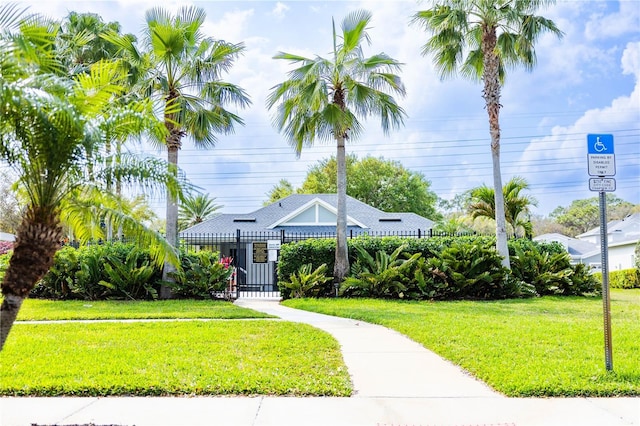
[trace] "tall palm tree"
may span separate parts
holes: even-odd
[[[349,266],[346,235],[346,164],[345,141],[359,137],[363,129],[360,120],[370,116],[379,116],[385,133],[402,125],[405,113],[389,92],[404,96],[405,89],[399,76],[395,74],[401,67],[400,63],[383,53],[365,57],[363,53],[363,42],[371,42],[367,30],[372,17],[370,11],[358,10],[350,13],[342,20],[340,37],[333,23],[333,55],[330,59],[318,56],[311,58],[281,52],[273,58],[289,61],[297,67],[288,73],[289,79],[273,87],[267,101],[267,108],[277,107],[273,120],[275,126],[286,136],[299,156],[304,146],[312,145],[318,139],[322,141],[335,141],[337,145],[337,202],[336,250],[334,276],[335,281],[340,283],[349,272]]]
[[[525,217],[530,211],[530,206],[537,206],[537,200],[531,196],[523,195],[522,191],[527,190],[529,185],[524,178],[515,176],[506,183],[503,188],[504,209],[506,221],[511,226],[512,230],[516,236],[519,229],[523,229],[526,236],[530,235],[532,230],[529,220]],[[496,214],[494,189],[485,185],[480,186],[471,190],[471,201],[469,208],[472,218],[483,217],[494,219]]]
[[[493,184],[495,197],[496,239],[497,249],[503,258],[503,266],[510,267],[507,241],[502,182],[500,167],[500,127],[499,120],[501,87],[504,81],[506,68],[521,64],[530,71],[536,63],[534,44],[542,33],[549,32],[559,37],[563,35],[554,22],[541,16],[533,15],[542,7],[553,4],[556,0],[439,0],[430,9],[418,12],[413,16],[413,21],[424,27],[432,36],[423,48],[423,54],[433,53],[435,65],[443,77],[451,76],[459,72],[463,77],[482,81],[484,85],[483,91],[489,122],[493,171]]]
[[[154,247],[155,260],[161,263],[168,259],[177,264],[177,253],[158,233],[152,232],[127,216],[113,209],[105,201],[112,195],[93,182],[104,182],[107,176],[118,176],[127,182],[145,184],[147,189],[169,186],[176,196],[181,192],[173,174],[166,172],[166,163],[143,161],[131,158],[113,167],[100,166],[95,170],[94,181],[87,180],[87,153],[101,142],[93,126],[100,116],[109,114],[108,108],[123,91],[122,76],[115,64],[104,62],[94,65],[90,72],[74,79],[49,72],[61,69],[51,48],[57,27],[50,22],[30,17],[24,19],[10,6],[0,7],[0,27],[12,29],[19,28],[17,32],[4,32],[0,45],[0,160],[9,164],[17,173],[19,185],[26,195],[26,207],[17,230],[13,254],[1,285],[4,299],[0,308],[0,351],[3,346],[24,300],[38,280],[49,270],[63,235],[62,219],[67,220],[82,240],[99,234],[94,212],[105,211],[113,222],[121,224],[146,245]]]
[[[143,30],[141,50],[137,47],[134,39],[113,34],[106,37],[129,55],[131,62],[136,62],[144,76],[141,87],[143,92],[154,95],[161,104],[164,124],[167,130],[167,135],[163,142],[166,147],[168,163],[178,166],[178,155],[184,136],[190,136],[199,148],[212,148],[217,141],[217,135],[233,133],[235,125],[243,125],[243,120],[228,109],[229,106],[243,108],[250,104],[249,97],[241,87],[221,80],[222,76],[229,71],[237,58],[245,50],[242,43],[234,44],[204,36],[202,29],[206,16],[203,9],[195,7],[181,7],[174,16],[161,8],[153,8],[146,12],[146,25]],[[173,246],[178,246],[178,199],[167,193],[166,220],[166,238]],[[163,270],[163,279],[169,280],[173,267],[168,263]],[[161,292],[162,298],[171,297],[166,286]]]
[[[179,208],[179,229],[182,230],[207,220],[214,216],[216,213],[222,206],[215,203],[215,198],[211,198],[205,194],[200,194],[196,195],[187,195],[181,202]]]

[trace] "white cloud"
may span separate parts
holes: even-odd
[[[218,39],[223,39],[229,42],[236,43],[242,41],[250,18],[254,15],[254,9],[248,9],[244,10],[237,10],[230,12],[224,13],[222,17],[217,21],[212,21],[217,18],[214,13],[207,13],[207,21],[203,26],[203,31],[207,34]]]
[[[637,79],[640,79],[640,42],[631,42],[628,43],[624,52],[623,53],[621,62],[622,64],[623,74],[630,74],[635,75]]]
[[[287,11],[290,10],[289,6],[281,2],[277,2],[274,8],[272,9],[271,14],[273,16],[279,20],[283,19],[285,16]]]
[[[592,14],[591,19],[587,23],[585,29],[585,35],[588,40],[596,40],[600,39],[618,37],[625,34],[633,33],[637,34],[640,28],[640,5],[637,0],[619,0],[619,9],[617,12],[608,14],[602,12]]]

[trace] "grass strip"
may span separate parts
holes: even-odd
[[[181,395],[257,395],[326,396],[349,396],[351,392],[350,379],[337,343],[329,334],[307,325],[276,321],[244,321],[224,320],[212,322],[195,321],[167,323],[102,323],[16,324],[0,358],[0,395],[28,396]]]
[[[55,320],[88,320],[111,319],[173,319],[177,318],[188,319],[204,318],[229,319],[264,318],[271,318],[272,316],[237,306],[230,302],[207,300],[169,300],[147,301],[59,301],[39,299],[26,299],[19,313],[18,320],[26,321]]]
[[[383,325],[396,330],[462,367],[500,392],[513,397],[542,396],[640,396],[640,290],[613,290],[611,299],[614,372],[606,372],[604,356],[603,311],[601,298],[559,297],[483,302],[464,301],[448,302],[412,302],[359,299],[297,299],[284,301],[285,306],[356,319]]]

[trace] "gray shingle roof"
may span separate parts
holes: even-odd
[[[328,233],[335,232],[335,226],[277,226],[273,228],[268,228],[281,219],[317,198],[335,208],[337,204],[337,194],[293,194],[274,203],[250,213],[240,214],[220,214],[211,219],[184,230],[179,234],[221,234],[234,233],[238,228],[243,232],[256,232],[275,231],[283,229],[293,233]],[[387,213],[366,204],[354,198],[347,196],[347,216],[366,226],[366,231],[372,233],[417,232],[419,228],[423,232],[433,227],[434,222],[414,213]],[[348,226],[356,232],[363,230],[356,226]]]

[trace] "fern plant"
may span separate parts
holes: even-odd
[[[331,280],[332,278],[326,275],[327,271],[327,265],[324,263],[312,271],[313,266],[310,262],[301,266],[298,271],[290,275],[289,282],[285,282],[279,283],[289,290],[289,297],[295,298],[312,297],[318,297],[322,291],[325,284]]]
[[[352,275],[346,278],[340,287],[341,294],[349,296],[391,298],[404,298],[407,288],[406,284],[409,280],[409,272],[413,264],[421,257],[421,253],[416,253],[407,259],[400,258],[407,245],[401,245],[390,254],[383,250],[376,251],[375,258],[359,245],[355,247],[358,253],[358,257],[352,268]]]

